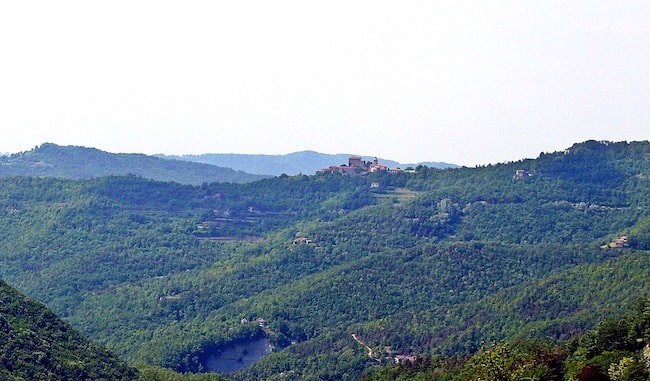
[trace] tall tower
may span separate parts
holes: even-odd
[[[362,160],[361,156],[354,155],[349,157],[349,161],[348,165],[351,167],[361,167],[362,165]]]

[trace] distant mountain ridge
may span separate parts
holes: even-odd
[[[106,176],[111,175],[126,175],[130,174],[154,180],[175,182],[195,185],[214,182],[226,182],[241,183],[259,180],[269,176],[261,176],[207,164],[176,160],[168,160],[152,156],[141,154],[110,153],[96,149],[77,146],[61,146],[51,143],[45,143],[29,151],[0,157],[0,177],[18,176],[49,177],[76,179]]]
[[[153,155],[162,158],[195,162],[230,168],[250,173],[277,176],[283,174],[291,175],[304,174],[311,175],[321,169],[334,165],[346,164],[351,154],[328,154],[307,150],[281,155],[255,154],[235,154],[211,153],[196,155]],[[379,162],[391,168],[399,168],[416,167],[420,165],[435,168],[455,168],[459,165],[441,162],[423,162],[412,164],[402,164],[395,161],[378,158]],[[369,156],[361,156],[366,161],[372,161],[375,157]]]

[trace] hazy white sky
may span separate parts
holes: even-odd
[[[25,1],[2,1],[0,8],[0,152],[22,152],[44,142],[89,146],[112,152],[168,153],[287,153],[308,149],[326,153],[358,153],[406,162],[445,161],[470,166],[537,156],[541,151],[555,151],[587,139],[626,140],[650,140],[650,1],[538,1],[172,1]]]

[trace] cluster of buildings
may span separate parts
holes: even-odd
[[[332,166],[320,170],[319,173],[324,174],[332,174],[336,173],[352,175],[359,175],[367,173],[384,172],[398,173],[401,172],[415,172],[412,170],[403,170],[400,168],[390,169],[387,165],[379,163],[377,158],[375,157],[373,161],[364,161],[361,156],[354,155],[349,157],[347,165]]]
[[[608,244],[601,247],[604,248],[621,248],[628,247],[628,237],[626,236],[622,236],[618,238],[617,238]]]
[[[408,355],[396,355],[394,358],[394,363],[399,364],[404,364],[408,362],[412,364],[416,363],[417,358],[416,356]]]
[[[260,317],[257,318],[252,321],[256,323],[261,327],[263,328],[267,327],[268,323],[269,322],[265,319]],[[252,322],[246,317],[245,317],[241,319],[241,324],[247,324],[250,322]]]

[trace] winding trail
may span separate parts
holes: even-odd
[[[368,357],[374,359],[373,350],[373,349],[359,339],[356,335],[357,334],[352,334],[353,339],[358,343],[363,346],[368,350]],[[375,360],[380,361],[379,359],[375,359]]]

